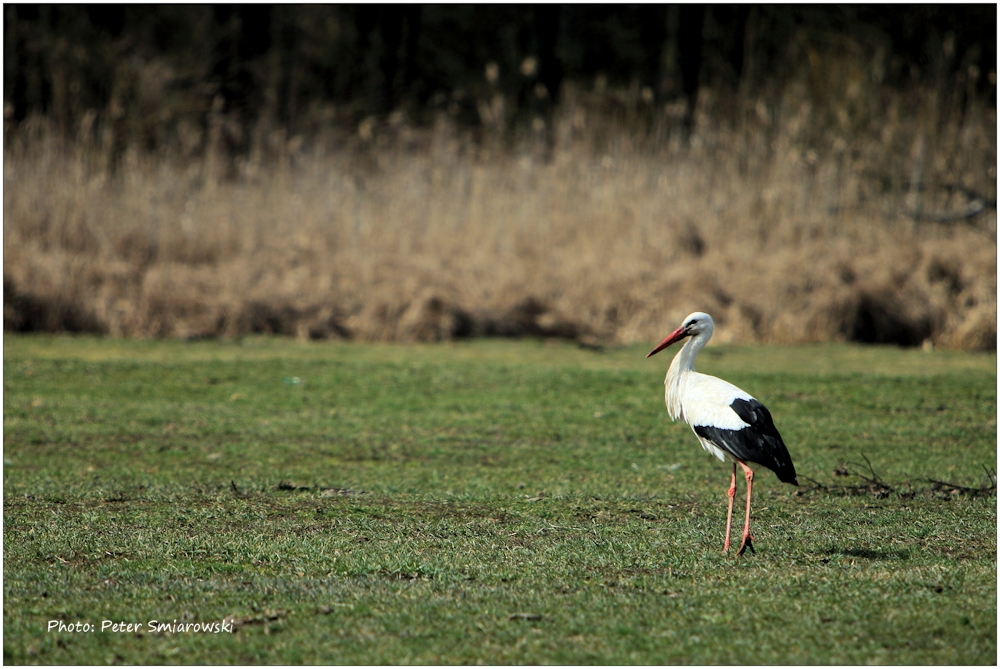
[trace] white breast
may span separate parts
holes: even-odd
[[[735,412],[730,406],[735,399],[753,399],[751,395],[732,384],[718,378],[693,371],[688,371],[673,379],[668,378],[666,384],[666,403],[672,418],[680,418],[690,425],[711,426],[723,429],[738,430],[748,426]]]

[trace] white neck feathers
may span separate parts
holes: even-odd
[[[682,391],[685,377],[694,371],[694,365],[697,355],[711,337],[713,330],[710,326],[709,328],[690,338],[684,345],[678,354],[673,359],[668,369],[665,380],[667,410],[672,420],[683,418]]]

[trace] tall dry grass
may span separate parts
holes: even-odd
[[[694,129],[686,132],[677,107],[653,107],[638,90],[611,92],[567,87],[554,117],[536,125],[514,142],[495,105],[482,107],[485,132],[473,139],[443,115],[431,128],[412,128],[401,115],[384,122],[366,121],[352,137],[287,138],[272,128],[252,155],[234,160],[210,145],[200,158],[126,151],[113,170],[106,136],[62,141],[38,119],[7,139],[4,157],[4,326],[10,330],[92,330],[120,337],[233,337],[252,332],[368,340],[427,340],[486,335],[563,336],[589,343],[653,341],[695,309],[712,313],[722,340],[782,342],[853,340],[985,349],[996,347],[996,110],[970,98],[965,108],[944,113],[938,90],[882,93],[869,90],[820,106],[804,79],[769,98],[725,100],[703,92]],[[712,110],[738,105],[737,123],[720,123]]]

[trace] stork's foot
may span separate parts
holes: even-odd
[[[741,546],[737,553],[738,556],[742,556],[748,547],[752,554],[756,554],[752,544],[752,536],[748,534],[743,537],[743,540]]]

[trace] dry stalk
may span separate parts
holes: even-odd
[[[722,341],[802,342],[848,340],[993,350],[996,344],[996,185],[984,173],[996,164],[995,111],[985,110],[951,122],[964,143],[960,162],[951,147],[925,148],[920,158],[985,203],[975,216],[953,223],[919,223],[906,215],[890,159],[862,141],[825,159],[804,147],[809,109],[778,110],[766,142],[753,141],[754,127],[735,130],[705,122],[686,140],[666,127],[657,146],[645,147],[606,121],[590,136],[571,107],[555,116],[557,142],[548,161],[528,146],[506,150],[462,139],[447,122],[412,134],[407,146],[385,142],[354,149],[298,142],[274,161],[195,160],[128,152],[112,174],[98,147],[64,145],[43,136],[4,156],[4,325],[11,330],[78,330],[132,337],[235,337],[258,331],[307,338],[352,338],[364,340],[433,340],[480,336],[556,336],[592,344],[652,341],[693,309],[712,312]],[[915,122],[895,121],[882,148],[889,153],[919,134]],[[963,204],[925,196],[922,212]]]

